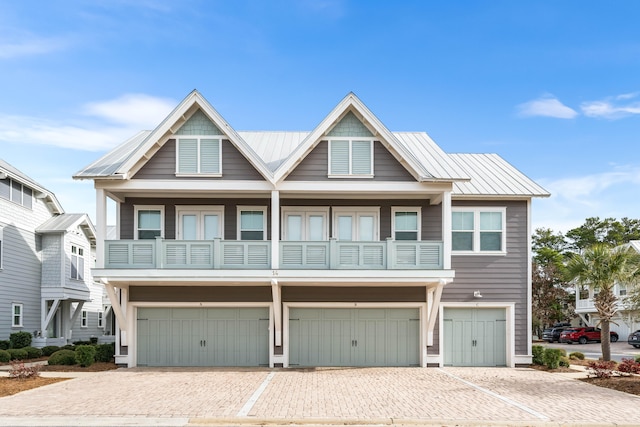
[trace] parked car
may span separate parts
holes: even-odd
[[[601,342],[601,333],[600,329],[592,327],[573,327],[561,332],[559,342],[564,343],[572,343],[577,342],[581,344],[585,344],[590,341],[594,341]],[[611,330],[610,335],[610,342],[617,342],[619,337],[617,333]]]
[[[570,328],[572,326],[566,325],[562,326],[556,326],[549,328],[543,329],[542,340],[551,343],[555,342],[559,342],[561,332]]]
[[[636,348],[640,348],[640,330],[636,330],[636,331],[630,334],[628,338],[628,344],[631,345]]]

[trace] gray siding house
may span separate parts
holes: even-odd
[[[196,91],[191,92],[155,130],[141,132],[76,174],[75,179],[93,179],[97,193],[97,263],[92,275],[104,285],[117,320],[116,362],[130,366],[511,366],[531,363],[530,301],[531,295],[530,266],[531,198],[549,196],[546,191],[495,154],[446,154],[425,132],[392,132],[351,92],[311,132],[238,132]],[[115,238],[107,239],[107,203],[115,203],[117,221]]]
[[[95,228],[86,214],[68,214],[64,212],[55,195],[0,158],[0,339],[7,340],[12,332],[27,331],[34,335],[33,345],[37,346],[65,344],[69,342],[103,336],[108,319],[104,317],[105,312],[102,287],[94,283],[91,274],[95,253]]]

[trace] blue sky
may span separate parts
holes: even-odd
[[[311,130],[351,90],[393,131],[426,131],[447,152],[497,153],[552,193],[552,198],[535,200],[533,226],[562,231],[581,225],[588,216],[640,218],[640,32],[640,2],[530,1],[364,1],[347,0],[201,1],[126,0],[64,1],[0,0],[0,156],[55,193],[67,212],[86,212],[96,217],[92,181],[72,181],[71,175],[141,129],[151,129],[194,88],[198,89],[236,130]]]

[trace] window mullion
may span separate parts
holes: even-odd
[[[349,140],[348,145],[349,152],[348,157],[348,163],[349,171],[349,175],[352,175],[353,173],[353,155],[352,151],[353,147],[352,140]]]

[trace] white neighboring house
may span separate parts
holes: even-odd
[[[616,284],[613,290],[614,294],[618,299],[618,310],[611,323],[611,330],[618,333],[620,340],[625,340],[630,333],[636,330],[640,329],[640,318],[624,308],[624,300],[630,290],[624,285]],[[576,284],[576,313],[585,325],[592,326],[597,326],[599,322],[599,318],[594,305],[594,294],[593,290],[581,290],[580,286]],[[627,244],[640,253],[640,240],[632,240]]]
[[[103,305],[103,287],[94,283],[90,270],[95,263],[95,228],[87,214],[71,214],[65,213],[55,195],[0,158],[0,289],[0,340],[6,340],[14,332],[27,331],[34,335],[33,346],[60,345],[79,340],[88,340],[92,337],[100,337],[111,330],[107,311]]]

